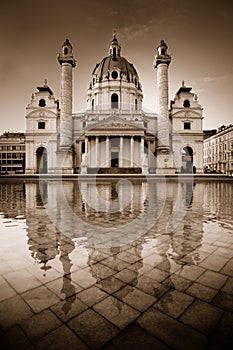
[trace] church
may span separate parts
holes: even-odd
[[[86,97],[87,105],[85,112],[79,113],[72,111],[73,97],[73,73],[76,63],[71,42],[66,39],[57,58],[61,69],[61,81],[60,100],[56,99],[52,90],[45,80],[44,85],[37,87],[37,91],[33,93],[30,102],[26,108],[25,150],[26,154],[26,174],[166,174],[203,172],[203,113],[196,94],[191,91],[192,87],[186,87],[183,81],[174,98],[169,104],[169,85],[168,72],[171,59],[167,45],[162,39],[156,51],[153,65],[157,74],[157,96],[158,111],[148,113],[142,109],[143,91],[138,73],[134,66],[122,54],[120,44],[114,32],[107,56],[95,66],[91,75]]]

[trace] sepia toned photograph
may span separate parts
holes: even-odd
[[[0,79],[1,83],[0,104],[0,348],[4,350],[231,350],[233,342],[233,117],[231,105],[233,89],[233,5],[230,1],[139,0],[39,1],[2,2],[0,13]]]

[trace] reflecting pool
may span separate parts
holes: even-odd
[[[94,181],[89,180],[36,180],[0,181],[0,327],[1,343],[5,349],[127,349],[131,347],[138,349],[229,349],[232,341],[233,309],[233,181],[197,181],[181,179],[177,181],[159,180],[102,179]]]

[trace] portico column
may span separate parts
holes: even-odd
[[[131,136],[130,151],[130,166],[133,167],[134,163],[133,165],[134,153],[134,141],[133,136]]]
[[[141,137],[141,148],[140,157],[141,163],[142,163],[144,155],[144,139],[142,135]],[[141,165],[142,167],[142,164]]]
[[[106,136],[106,166],[109,167],[109,136]]]
[[[97,135],[96,140],[96,167],[100,166],[99,165],[99,138]]]
[[[119,158],[119,167],[123,167],[123,138],[121,135],[120,139],[120,143]]]

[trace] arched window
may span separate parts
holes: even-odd
[[[135,100],[135,109],[137,112],[138,108],[138,102],[136,98]]]
[[[114,46],[113,51],[113,56],[116,56],[116,48]]]
[[[114,94],[111,95],[111,108],[114,109],[118,109],[118,95],[114,93]]]
[[[64,49],[64,55],[67,55],[68,53],[68,48],[66,46]]]
[[[161,50],[161,55],[165,55],[166,53],[166,51],[163,47]]]
[[[44,99],[40,99],[39,102],[39,107],[45,107],[46,103]]]
[[[187,100],[184,100],[183,106],[186,107],[190,107],[190,103],[189,100],[185,99]]]
[[[92,111],[94,111],[94,99],[92,99]]]

